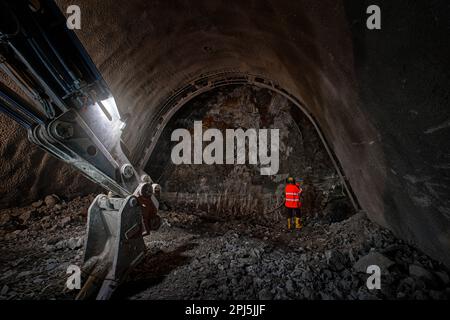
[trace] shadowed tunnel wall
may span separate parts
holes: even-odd
[[[138,164],[150,142],[150,126],[167,100],[178,90],[203,75],[225,70],[235,70],[269,79],[298,99],[315,118],[338,160],[360,204],[371,219],[450,266],[450,208],[449,193],[450,133],[448,48],[449,6],[447,1],[375,1],[382,9],[382,31],[370,31],[365,27],[367,6],[374,3],[363,1],[313,0],[285,1],[263,0],[245,1],[148,1],[78,0],[82,13],[82,29],[77,33],[113,91],[121,112],[128,120],[124,138],[134,162]],[[63,11],[72,1],[57,1]]]

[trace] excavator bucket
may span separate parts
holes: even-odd
[[[108,300],[115,290],[126,278],[129,271],[141,261],[144,255],[145,247],[143,236],[143,225],[142,208],[135,196],[129,196],[125,198],[117,198],[104,195],[98,195],[90,207],[88,213],[87,236],[84,259],[83,274],[87,274],[87,279],[76,299],[86,299],[91,298],[96,294],[96,300]]]

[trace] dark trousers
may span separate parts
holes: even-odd
[[[295,218],[300,218],[301,214],[301,212],[300,208],[286,208],[287,218],[292,218],[290,219],[297,217]]]

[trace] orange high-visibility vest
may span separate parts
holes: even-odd
[[[301,207],[300,196],[303,191],[303,190],[296,185],[292,184],[288,184],[285,188],[285,206],[288,208],[299,208]]]

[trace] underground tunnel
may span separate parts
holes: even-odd
[[[366,29],[367,1],[254,1],[244,2],[202,1],[193,6],[185,1],[82,1],[77,1],[82,13],[82,27],[74,32],[114,96],[123,125],[120,146],[134,168],[145,173],[161,188],[155,193],[159,206],[160,227],[144,237],[145,256],[111,298],[116,299],[231,299],[243,300],[302,299],[320,300],[425,299],[448,300],[450,293],[450,229],[449,172],[448,46],[442,39],[448,38],[449,5],[443,1],[417,2],[414,10],[404,10],[403,4],[379,0],[384,15],[382,31]],[[88,211],[98,194],[117,196],[78,172],[75,167],[56,159],[29,141],[26,130],[0,113],[0,176],[3,182],[0,186],[0,299],[74,299],[80,291],[66,289],[67,267],[83,265],[87,240]],[[237,164],[237,152],[227,165],[226,131],[239,129],[271,132],[276,129],[280,140],[275,151],[268,141],[267,154],[279,153],[276,171],[263,176],[261,162]],[[172,138],[177,129],[194,137],[198,127],[203,133],[215,128],[223,137],[223,163],[197,163],[188,154],[191,163],[173,163],[173,151],[180,141]],[[286,181],[292,176],[302,187],[301,229],[288,229],[286,223]],[[372,290],[366,286],[368,266],[377,264],[382,270],[382,289]],[[24,93],[10,75],[0,69],[0,83],[23,97]],[[245,160],[250,160],[250,151],[259,149],[248,137],[243,145]],[[56,5],[64,15],[71,1],[57,0]],[[201,154],[212,141],[199,141]],[[187,145],[195,152],[194,138]]]
[[[339,219],[337,215],[351,215],[355,209],[349,199],[338,171],[340,167],[334,167],[332,162],[313,124],[294,103],[281,94],[271,90],[247,84],[248,85],[230,85],[218,87],[197,96],[177,109],[178,110],[161,130],[160,138],[150,154],[146,170],[164,190],[164,203],[170,203],[173,207],[196,211],[204,211],[209,216],[223,219],[248,215],[255,220],[273,222],[280,218],[280,202],[283,206],[284,181],[291,175],[302,179],[306,196],[303,209],[305,214],[316,216],[322,214],[330,197],[343,200],[336,206],[342,206],[340,212],[333,213],[337,217],[325,217],[329,219]],[[278,162],[277,174],[269,176],[261,175],[257,164],[235,165],[224,165],[223,159],[219,164],[210,164],[197,165],[192,163],[179,165],[175,165],[171,159],[173,147],[177,144],[171,138],[172,131],[183,128],[193,132],[195,121],[202,123],[202,130],[213,128],[224,131],[230,128],[241,128],[245,130],[249,128],[279,128],[280,144],[278,152],[282,155]],[[246,142],[245,152],[248,158],[250,141],[250,137]],[[177,108],[176,102],[173,108]],[[205,146],[209,143],[203,142]]]

